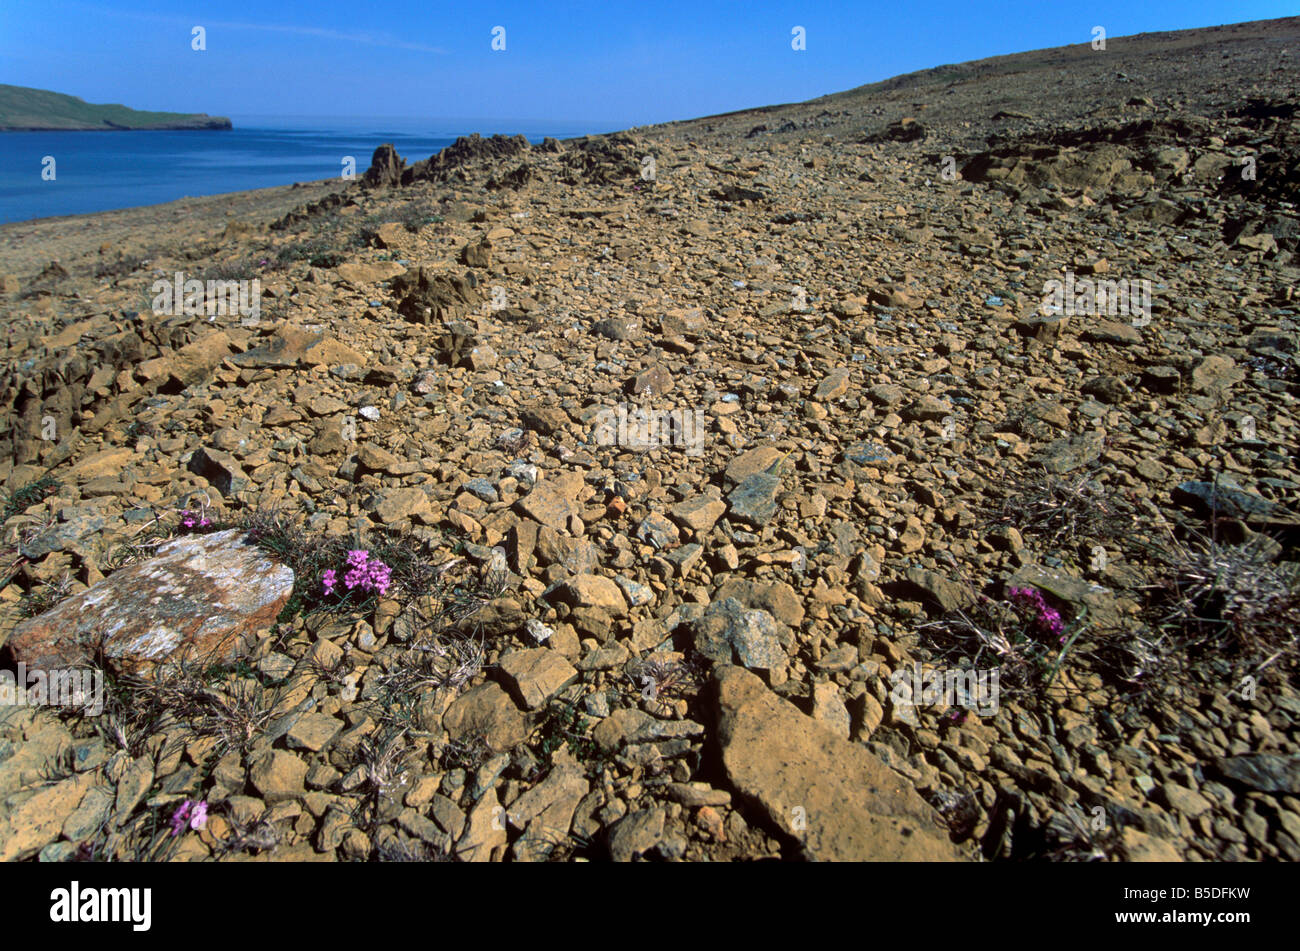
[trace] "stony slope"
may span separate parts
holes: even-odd
[[[1300,782],[1295,669],[1297,479],[1297,133],[1294,72],[1284,67],[1300,21],[1286,20],[1033,53],[920,74],[815,101],[562,143],[468,139],[414,166],[381,147],[365,182],[319,189],[289,213],[235,200],[221,238],[169,241],[144,232],[90,254],[84,232],[59,263],[16,266],[5,287],[4,483],[20,496],[4,526],[15,574],[1,595],[20,613],[68,573],[62,596],[140,587],[120,546],[207,504],[216,518],[277,504],[324,536],[376,545],[384,527],[427,540],[430,561],[495,584],[466,629],[482,638],[484,668],[410,693],[419,709],[400,731],[386,679],[412,661],[406,609],[390,597],[361,617],[298,616],[253,639],[249,658],[217,685],[277,690],[267,727],[227,749],[177,723],[140,738],[20,711],[2,721],[5,857],[151,854],[137,829],[187,796],[208,801],[215,817],[204,832],[178,839],[182,857],[818,859],[1300,859]],[[176,273],[263,282],[258,316],[152,314],[151,283]],[[1149,281],[1150,308],[1125,312],[1094,296],[1063,314],[1043,311],[1045,288],[1066,281]],[[702,419],[702,438],[649,448],[608,427],[621,407]],[[919,670],[999,672],[998,699],[908,697],[898,683]],[[32,786],[35,763],[73,751],[76,764],[55,786]],[[12,634],[11,654],[39,641],[39,617]],[[1022,590],[1037,591],[1065,628],[1057,632]]]

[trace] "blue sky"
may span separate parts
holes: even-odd
[[[914,70],[989,56],[1090,41],[1093,26],[1102,25],[1109,37],[1295,15],[1296,0],[1135,0],[954,2],[947,0],[872,2],[625,2],[491,2],[288,0],[260,3],[123,0],[5,0],[0,5],[0,81],[69,93],[93,102],[118,102],[137,108],[247,115],[474,117],[601,120],[616,128],[811,98]],[[806,51],[791,50],[791,30],[797,25],[806,29]],[[191,50],[191,28],[206,28],[206,51]],[[491,30],[504,26],[506,50],[493,52]]]

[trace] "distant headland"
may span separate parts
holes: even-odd
[[[119,104],[91,104],[74,96],[33,88],[0,84],[0,131],[97,131],[160,130],[227,130],[233,128],[229,118],[207,115],[135,110]]]

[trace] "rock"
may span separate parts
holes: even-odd
[[[552,528],[544,526],[540,530],[535,551],[538,564],[543,565],[557,564],[562,565],[570,571],[579,574],[591,573],[599,567],[600,559],[598,550],[591,542],[561,534]]]
[[[466,245],[462,251],[461,256],[462,263],[470,267],[484,269],[491,268],[493,244],[485,237],[476,242],[472,242]]]
[[[357,449],[357,462],[364,469],[373,472],[383,472],[397,474],[393,471],[401,465],[400,461],[386,450],[368,443],[363,443]]]
[[[224,496],[229,497],[243,491],[248,485],[248,480],[238,462],[229,454],[213,448],[201,448],[192,455],[188,468],[192,472],[203,477]]]
[[[533,710],[541,708],[555,695],[577,679],[578,671],[557,651],[545,648],[516,650],[502,657],[499,666],[507,687],[524,709]]]
[[[776,497],[781,485],[781,476],[766,472],[759,472],[748,476],[728,495],[728,502],[730,515],[741,521],[760,528],[768,524],[777,511]]]
[[[510,824],[522,829],[536,822],[536,828],[550,830],[560,835],[568,835],[571,826],[574,813],[584,796],[588,794],[590,786],[580,765],[562,762],[552,769],[545,779],[521,795],[511,805],[509,811]]]
[[[1300,795],[1300,756],[1260,753],[1214,758],[1209,762],[1209,772],[1223,781],[1252,791],[1275,795]]]
[[[892,384],[876,384],[867,390],[867,395],[875,404],[890,408],[900,405],[904,397],[904,390],[899,386]]]
[[[747,608],[767,611],[782,624],[797,627],[803,622],[805,614],[803,604],[795,590],[786,582],[778,581],[763,583],[741,578],[732,578],[715,591],[713,597],[715,602],[733,598]]]
[[[85,482],[118,474],[130,463],[134,454],[130,449],[108,449],[87,455],[69,470],[69,477],[79,482]]]
[[[380,247],[388,249],[398,249],[410,243],[411,233],[404,225],[394,222],[388,222],[379,226],[375,235],[376,244]]]
[[[327,338],[324,334],[311,332],[292,327],[282,327],[265,343],[229,358],[231,362],[240,367],[251,369],[289,369],[299,367],[320,366],[367,362],[361,354],[337,340]]]
[[[466,862],[481,862],[494,861],[504,852],[507,845],[507,832],[506,811],[501,805],[495,789],[490,789],[482,796],[470,811],[465,830],[455,845],[456,858]]]
[[[594,325],[593,332],[599,336],[616,341],[627,341],[635,338],[640,328],[639,322],[635,319],[624,317],[613,317],[601,320]]]
[[[287,744],[291,749],[304,750],[311,752],[318,752],[326,748],[330,742],[343,728],[343,723],[336,717],[322,713],[307,713],[298,717],[285,735]]]
[[[727,466],[724,476],[726,483],[733,487],[738,485],[751,475],[766,472],[784,457],[784,453],[770,446],[761,446],[742,453],[735,457]]]
[[[1245,379],[1246,371],[1236,365],[1234,360],[1228,357],[1214,355],[1207,357],[1192,370],[1191,378],[1193,392],[1212,392],[1221,391]]]
[[[471,348],[466,358],[466,364],[472,371],[479,371],[489,369],[495,366],[498,360],[498,356],[493,348],[485,343]]]
[[[627,602],[618,585],[613,581],[601,575],[581,574],[558,583],[548,590],[545,596],[551,602],[562,602],[576,608],[596,608],[604,611],[613,617],[621,617],[627,614]]]
[[[1032,462],[1055,474],[1063,474],[1093,463],[1100,457],[1104,443],[1103,436],[1094,430],[1080,435],[1062,438],[1052,442],[1032,458]]]
[[[814,391],[813,399],[819,402],[828,402],[844,396],[849,391],[850,371],[844,368],[839,368],[830,372],[819,384]]]
[[[577,487],[550,479],[538,482],[526,496],[515,503],[514,510],[536,522],[562,532],[568,530],[569,519],[580,514],[580,508],[576,502]]]
[[[703,782],[690,782],[688,783],[669,783],[664,786],[664,792],[669,799],[689,808],[697,808],[707,806],[730,806],[733,798],[728,791],[715,788]]]
[[[551,406],[534,406],[523,409],[520,414],[520,420],[524,427],[545,436],[550,436],[562,430],[572,422],[568,414],[562,408]]]
[[[382,524],[388,525],[397,524],[408,520],[430,515],[432,511],[429,497],[421,487],[412,486],[387,489],[381,492],[372,503],[372,511]]]
[[[1152,798],[1159,803],[1190,818],[1194,818],[1207,812],[1212,808],[1212,804],[1204,797],[1188,788],[1174,783],[1165,783],[1156,789]]]
[[[619,820],[611,827],[609,835],[609,846],[611,858],[616,862],[630,862],[654,848],[660,841],[664,835],[665,811],[657,807],[631,813]]]
[[[83,773],[43,788],[16,806],[6,815],[0,814],[0,862],[21,861],[30,858],[59,837],[64,826],[72,820],[84,798],[97,781],[91,773]]]
[[[729,664],[735,661],[746,667],[771,671],[784,669],[789,662],[783,646],[783,642],[793,643],[792,633],[783,629],[767,610],[745,609],[741,603],[733,598],[712,602],[700,618],[691,624],[695,649],[706,658],[721,664]]]
[[[376,148],[372,156],[372,163],[363,176],[363,182],[368,186],[374,188],[396,188],[401,186],[404,174],[405,159],[399,156],[393,144],[385,143]]]
[[[1154,392],[1167,395],[1177,393],[1181,385],[1181,374],[1176,367],[1168,366],[1155,366],[1144,369],[1141,375],[1141,383]]]
[[[656,551],[676,546],[680,541],[680,531],[675,525],[662,515],[657,513],[650,513],[637,527],[635,535],[637,539],[651,545]]]
[[[461,836],[465,828],[466,818],[454,801],[445,796],[436,793],[431,796],[429,807],[429,812],[436,824],[454,840]]]
[[[165,381],[182,390],[204,382],[230,353],[230,339],[226,333],[220,331],[207,334],[168,355],[145,361],[138,366],[136,375],[147,381]]]
[[[914,421],[940,421],[953,414],[953,407],[949,402],[927,395],[919,398],[904,408],[901,414],[905,420]]]
[[[353,285],[363,285],[380,283],[405,274],[406,270],[404,266],[395,262],[343,262],[334,269],[340,280]]]
[[[524,611],[516,599],[510,596],[503,596],[494,599],[481,607],[476,613],[464,619],[459,626],[462,631],[496,637],[514,633],[524,626],[526,618]]]
[[[499,500],[499,495],[496,488],[490,481],[480,478],[475,478],[467,481],[464,486],[464,490],[470,493],[484,502],[493,503]]]
[[[936,572],[914,567],[908,569],[901,580],[890,586],[890,591],[898,597],[909,600],[919,600],[935,609],[939,615],[967,608],[975,602],[975,595],[969,588],[951,581]]]
[[[1125,827],[1122,834],[1122,843],[1127,860],[1136,863],[1156,862],[1158,863],[1183,862],[1183,857],[1173,845],[1167,841],[1145,833],[1131,827]]]
[[[1267,521],[1282,514],[1280,506],[1257,495],[1223,483],[1217,484],[1210,482],[1183,482],[1173,490],[1172,497],[1174,502],[1191,507],[1202,514],[1241,519],[1249,521]]]
[[[75,551],[81,548],[80,543],[103,529],[106,523],[104,518],[82,511],[65,508],[59,512],[60,523],[34,536],[19,540],[18,549],[22,556],[35,563],[54,551]]]
[[[628,387],[633,395],[663,396],[670,392],[674,385],[674,381],[670,373],[662,365],[656,364],[639,374],[629,382]]]
[[[1109,343],[1122,346],[1135,345],[1140,344],[1142,339],[1140,331],[1130,323],[1103,320],[1087,327],[1081,335],[1082,339],[1089,342]]]
[[[117,785],[114,808],[115,824],[120,826],[128,820],[154,783],[155,771],[150,757],[142,756],[130,761],[122,773]]]
[[[881,141],[912,142],[925,140],[927,133],[925,126],[913,117],[904,117],[890,123],[885,130],[872,136],[868,137],[869,141]]]
[[[259,794],[268,804],[295,799],[305,794],[306,763],[296,755],[280,750],[271,750],[252,762],[249,771],[249,781]]]
[[[183,536],[160,545],[154,558],[119,571],[40,616],[20,623],[7,642],[15,657],[32,668],[73,667],[102,647],[103,655],[115,670],[146,674],[160,666],[171,667],[185,658],[230,662],[238,655],[241,639],[269,628],[292,593],[295,578],[290,568],[276,563],[233,529],[206,535]]]
[[[916,516],[908,516],[905,522],[903,530],[899,533],[899,549],[904,554],[910,554],[920,551],[924,546],[926,537],[923,524]]]
[[[419,266],[414,272],[408,272],[395,277],[390,287],[398,300],[397,310],[406,320],[426,324],[445,323],[467,314],[481,305],[483,298],[478,279],[471,272],[460,275]]]
[[[715,674],[718,740],[726,779],[735,792],[754,804],[774,827],[795,844],[805,859],[829,861],[954,861],[965,857],[949,840],[934,810],[864,746],[841,739],[767,689],[757,677],[736,667],[721,667]]]
[[[851,732],[851,717],[840,694],[840,687],[832,682],[824,682],[813,685],[813,704],[812,717],[833,733],[843,739],[848,740]]]
[[[551,628],[539,621],[533,618],[528,618],[525,622],[525,628],[528,634],[536,643],[541,644],[545,643],[554,635],[555,631]]]
[[[494,752],[506,752],[525,739],[525,719],[504,689],[490,682],[468,690],[453,702],[443,715],[443,724],[454,741],[467,742],[481,738]]]
[[[649,743],[699,736],[705,731],[702,725],[688,720],[661,721],[639,709],[624,707],[615,710],[593,729],[592,736],[600,748],[608,752],[613,752],[629,745]]]
[[[1092,396],[1100,402],[1109,405],[1119,405],[1126,401],[1130,391],[1123,381],[1114,376],[1104,375],[1092,379],[1086,382],[1081,389],[1082,393]]]
[[[105,784],[90,786],[78,807],[63,824],[62,835],[74,844],[93,838],[108,821],[115,801],[115,793],[112,786]]]
[[[654,600],[655,594],[653,589],[648,586],[619,575],[614,579],[622,591],[630,606],[636,607],[648,604]]]

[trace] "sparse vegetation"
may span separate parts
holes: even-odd
[[[58,493],[61,483],[52,475],[48,473],[8,494],[0,511],[0,523],[1,523]]]

